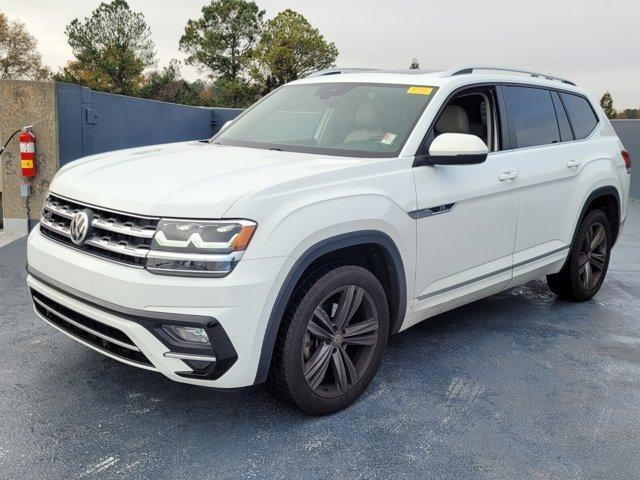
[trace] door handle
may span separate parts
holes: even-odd
[[[498,175],[498,180],[500,181],[504,181],[513,180],[518,176],[518,172],[516,171],[506,171]]]
[[[569,168],[574,168],[579,167],[579,166],[581,162],[578,160],[572,160],[568,162],[567,162],[566,166]]]

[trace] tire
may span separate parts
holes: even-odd
[[[603,211],[598,209],[589,212],[580,225],[572,245],[567,261],[559,273],[547,276],[547,282],[551,291],[560,297],[568,300],[582,302],[590,299],[600,290],[608,269],[613,238],[610,223]]]
[[[355,265],[345,265],[321,270],[306,281],[298,288],[285,313],[276,343],[268,383],[268,391],[276,391],[276,397],[295,405],[306,413],[319,416],[336,412],[354,403],[368,387],[377,371],[386,346],[389,329],[389,313],[386,295],[382,285],[370,271]]]

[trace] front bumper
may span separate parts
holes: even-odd
[[[144,270],[121,265],[93,257],[58,244],[42,236],[36,227],[29,237],[28,246],[29,275],[27,281],[34,299],[34,309],[41,318],[84,345],[127,364],[160,372],[174,381],[220,388],[237,388],[253,384],[258,366],[263,335],[278,279],[287,257],[241,261],[232,274],[224,278],[186,278],[154,275]],[[188,348],[175,342],[159,327],[164,324],[199,326],[207,331],[212,347],[205,350]]]

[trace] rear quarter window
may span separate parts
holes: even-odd
[[[567,93],[560,93],[563,102],[570,120],[576,139],[578,140],[587,138],[596,127],[598,120],[593,109],[587,99],[580,96]]]

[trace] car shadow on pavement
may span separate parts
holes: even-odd
[[[539,351],[554,334],[580,334],[580,329],[563,320],[563,309],[572,304],[557,299],[548,291],[544,282],[537,281],[467,305],[425,321],[391,338],[378,377],[359,403],[373,408],[380,397],[380,384],[384,383],[384,390],[399,391],[416,388],[416,383],[434,393],[445,387],[452,371],[464,371],[467,363],[475,364],[481,355],[482,361],[491,361],[491,351],[498,356],[504,354],[499,351],[506,339],[521,350]],[[222,418],[242,419],[243,422],[264,421],[264,417],[282,420],[282,415],[291,418],[309,418],[296,409],[285,405],[272,398],[261,385],[229,391],[211,389],[173,382],[160,374],[136,369],[122,364],[83,347],[69,343],[75,353],[59,363],[50,366],[49,375],[58,376],[61,382],[71,372],[82,372],[82,381],[90,389],[97,387],[100,399],[113,407],[121,402],[134,405],[132,412],[164,416],[183,415],[187,412],[199,412],[193,428],[206,427],[208,412],[212,412],[211,418],[218,422]],[[495,348],[487,350],[492,344]]]

